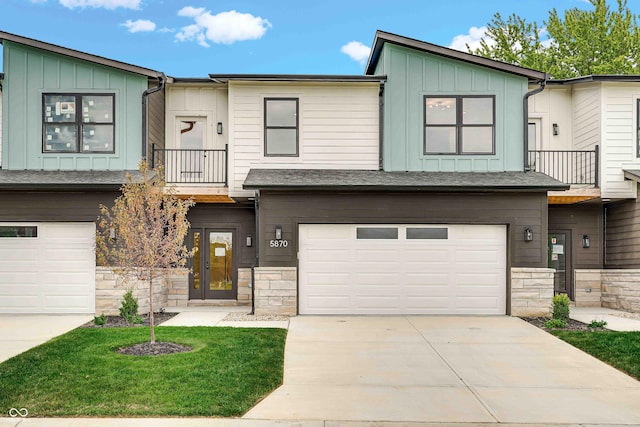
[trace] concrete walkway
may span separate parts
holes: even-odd
[[[65,333],[93,319],[92,315],[40,315],[0,314],[0,363],[31,348],[41,344],[57,336]]]
[[[522,320],[510,317],[311,317],[299,316],[291,319],[285,354],[284,384],[245,415],[246,419],[377,421],[451,423],[640,424],[640,386],[639,382]]]
[[[179,313],[174,317],[158,326],[182,326],[237,327],[260,328],[282,328],[287,329],[289,325],[289,320],[235,320],[229,321],[223,319],[231,313],[245,314],[250,312],[250,307],[187,307],[181,309]],[[247,316],[247,318],[251,318],[255,316]]]
[[[606,328],[615,331],[640,331],[640,313],[629,313],[607,308],[595,307],[570,307],[570,318],[588,324],[594,320],[601,321],[603,320],[607,322]]]

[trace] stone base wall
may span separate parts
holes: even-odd
[[[551,314],[552,300],[554,293],[554,269],[544,268],[511,268],[511,316],[545,316]]]
[[[603,307],[631,312],[640,312],[640,270],[636,269],[606,269],[600,270],[602,287],[601,303]]]
[[[252,286],[251,281],[251,268],[238,268],[237,289],[237,304],[243,306],[247,305],[251,305],[251,290]]]
[[[145,314],[149,312],[149,290],[146,283],[133,279],[126,280],[115,273],[109,267],[96,267],[96,314],[115,315],[119,315],[119,311],[124,293],[129,289],[132,289],[134,297],[138,298],[140,314]],[[175,299],[170,298],[170,291],[174,289],[184,288],[187,292],[187,275],[177,272],[165,277],[156,279],[153,283],[153,310],[157,311],[168,306],[170,300],[175,301]]]
[[[255,315],[270,314],[276,314],[293,316],[297,314],[297,269],[294,267],[255,267],[254,271],[255,289]]]
[[[169,276],[165,279],[167,298],[167,307],[186,307],[188,302],[188,293],[189,279],[188,272],[184,270],[183,274],[177,274]]]
[[[576,307],[601,307],[601,298],[602,294],[601,289],[601,274],[603,270],[597,269],[575,269],[574,274],[575,288],[574,299]]]

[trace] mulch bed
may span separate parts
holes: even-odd
[[[129,324],[122,316],[105,316],[107,322],[103,325],[96,325],[93,320],[81,326],[84,328],[114,328],[125,327],[150,326],[150,320],[148,314],[140,315],[143,323],[135,324]],[[179,313],[172,313],[162,312],[160,313],[154,313],[154,325],[157,326],[177,315]]]
[[[607,331],[607,328],[591,328],[586,324],[572,319],[568,319],[566,328],[558,329],[553,330],[563,330],[586,331]],[[545,322],[551,319],[550,317],[521,317],[522,319],[535,326],[546,331],[550,330],[545,327]]]
[[[131,346],[118,349],[118,353],[123,354],[137,356],[153,356],[171,354],[191,351],[191,347],[184,346],[176,343],[166,342],[157,342],[153,343],[149,342],[137,344]]]

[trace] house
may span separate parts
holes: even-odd
[[[638,186],[640,165],[638,142],[638,100],[640,96],[640,77],[627,75],[596,75],[562,80],[549,80],[544,91],[531,97],[529,101],[529,168],[546,173],[572,185],[568,190],[549,193],[549,266],[555,269],[555,291],[567,293],[578,306],[603,306],[630,311],[640,311],[640,291],[635,283],[639,280],[640,254],[638,250]]]
[[[21,313],[94,313],[100,309],[95,300],[103,297],[96,281],[94,246],[95,222],[101,204],[110,205],[116,197],[128,171],[135,172],[148,151],[147,140],[162,142],[164,138],[164,116],[150,113],[163,110],[164,75],[159,72],[7,33],[0,32],[3,55],[3,71],[1,77],[2,113],[0,194],[0,312]]]

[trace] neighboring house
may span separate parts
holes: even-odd
[[[0,32],[3,53],[2,94],[2,118],[0,191],[0,312],[23,313],[96,313],[96,268],[94,250],[95,221],[99,204],[110,205],[117,196],[126,171],[137,171],[139,162],[147,153],[147,135],[162,144],[164,131],[163,115],[147,121],[147,111],[163,111],[162,73],[11,34]]]
[[[640,312],[640,294],[633,287],[640,277],[640,230],[637,225],[640,215],[637,198],[640,169],[638,120],[640,92],[640,76],[596,75],[570,79],[548,81],[544,91],[529,98],[529,124],[530,142],[529,167],[547,174],[572,185],[568,191],[549,193],[549,267],[555,268],[555,288],[557,292],[565,292],[579,305],[601,305]]]

